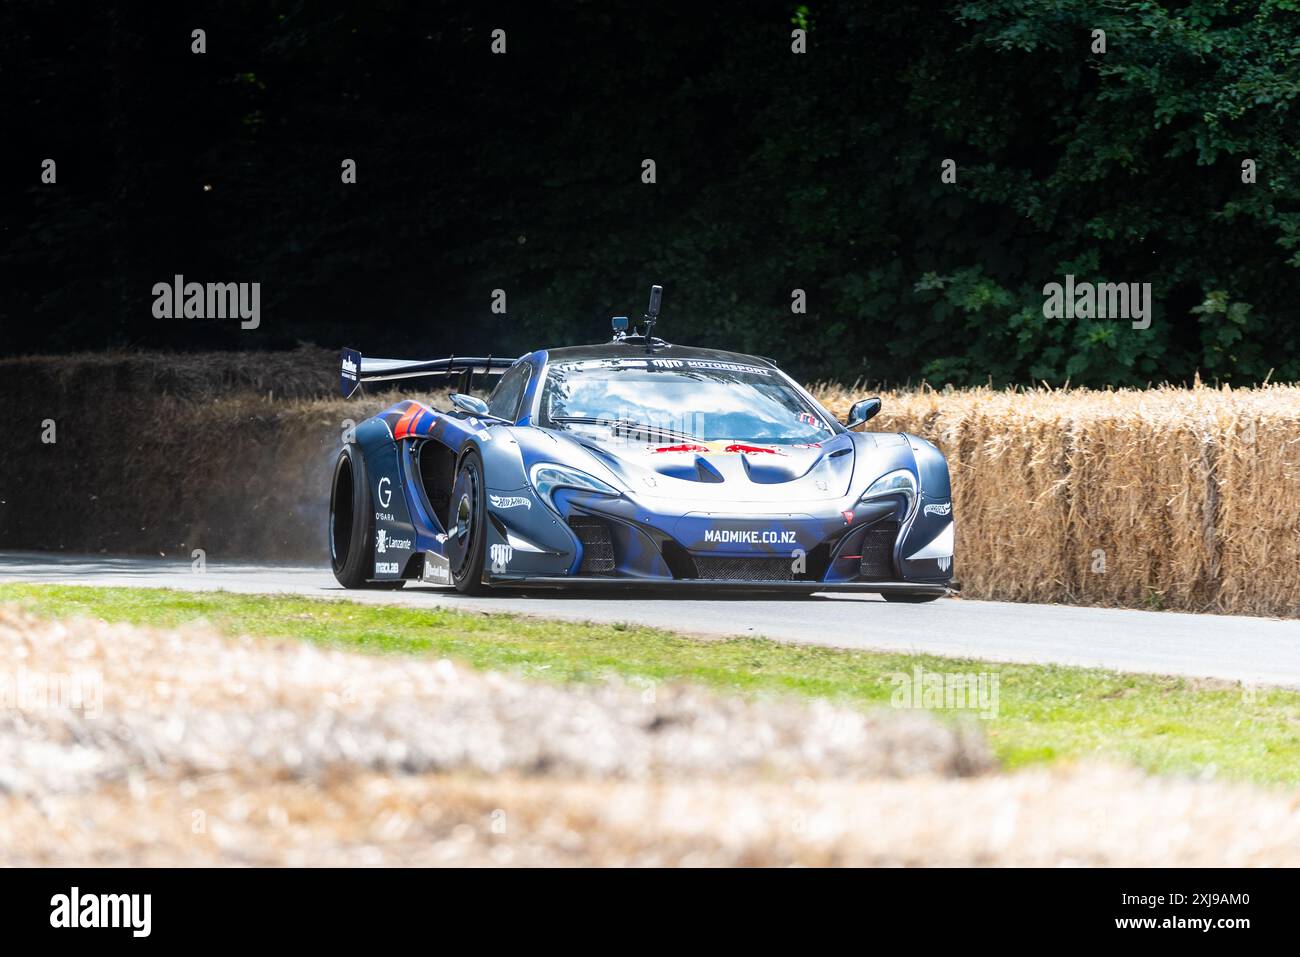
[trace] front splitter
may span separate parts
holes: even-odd
[[[766,582],[694,579],[663,580],[625,577],[573,576],[551,576],[519,578],[494,577],[484,582],[496,588],[584,588],[631,591],[692,591],[792,592],[802,594],[833,592],[873,593],[877,594],[892,593],[943,596],[960,592],[960,583],[932,584],[900,582],[861,582],[841,583],[819,582]]]

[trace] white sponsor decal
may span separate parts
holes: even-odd
[[[505,571],[509,562],[513,556],[513,550],[511,546],[497,543],[490,546],[489,553],[491,561],[492,570],[497,573]]]
[[[713,360],[675,359],[653,359],[648,361],[635,359],[617,359],[615,360],[584,360],[557,364],[554,368],[563,371],[573,371],[598,368],[643,368],[650,367],[664,369],[693,368],[746,373],[764,376],[771,376],[771,369],[744,364]]]
[[[650,362],[655,366],[669,368],[689,368],[748,373],[766,376],[770,374],[771,370],[744,364],[712,360],[689,360],[655,359]]]
[[[345,357],[342,362],[342,372],[345,377],[353,379],[357,379],[357,365],[352,361],[350,357]]]
[[[721,529],[706,529],[704,536],[704,542],[726,544],[793,544],[797,543],[796,533],[792,531],[772,531]]]
[[[376,522],[383,521],[394,522],[395,518],[392,513],[382,512],[374,512]]]
[[[925,506],[923,510],[923,514],[928,515],[933,515],[946,516],[951,513],[952,503],[944,503],[942,504],[930,504]]]
[[[910,555],[905,556],[908,561],[946,558],[950,560],[954,553],[955,525],[949,521],[940,532],[924,547]]]
[[[581,360],[556,364],[553,368],[563,371],[573,371],[598,368],[645,368],[647,364],[646,360],[630,359],[608,359],[598,360]]]
[[[451,584],[451,577],[448,559],[435,553],[426,553],[422,577],[424,581],[440,584]]]
[[[409,550],[411,547],[411,539],[395,539],[391,538],[386,530],[382,529],[378,529],[376,533],[376,551],[380,554],[386,553],[389,548],[396,550]]]
[[[507,509],[521,506],[531,510],[531,501],[527,497],[521,496],[511,496],[489,495],[490,504],[494,507],[503,509]]]
[[[392,574],[399,574],[399,565],[395,562],[375,562],[375,575]]]
[[[392,491],[390,485],[390,479],[387,477],[382,477],[378,484],[378,497],[381,508],[388,508],[391,501]]]

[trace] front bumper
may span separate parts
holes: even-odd
[[[484,583],[502,587],[697,590],[812,593],[833,591],[878,593],[945,594],[953,590],[951,561],[944,568],[935,562],[903,562],[900,548],[913,523],[903,522],[900,504],[890,500],[862,503],[845,502],[845,511],[823,505],[798,511],[723,513],[680,507],[667,514],[626,498],[613,499],[565,490],[557,495],[558,514],[548,508],[494,510],[488,539],[492,555],[506,560],[485,562]]]

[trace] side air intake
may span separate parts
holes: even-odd
[[[892,555],[899,528],[898,523],[890,518],[876,522],[867,529],[861,547],[860,575],[872,581],[886,581],[896,578]]]
[[[610,527],[608,523],[592,516],[575,515],[568,518],[568,525],[577,537],[582,546],[582,556],[578,570],[579,575],[609,575],[615,571],[615,558]]]

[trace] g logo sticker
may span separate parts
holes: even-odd
[[[382,477],[378,484],[378,497],[381,508],[388,509],[392,496],[390,479],[387,477]]]

